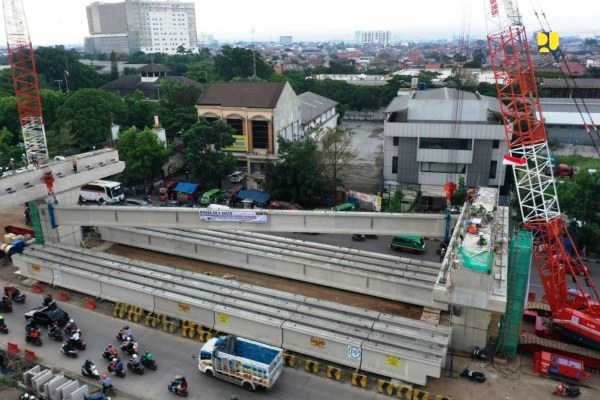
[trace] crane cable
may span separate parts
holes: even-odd
[[[575,98],[573,100],[579,114],[583,122],[584,127],[589,136],[598,155],[600,158],[600,149],[595,140],[590,129],[590,125],[599,140],[600,138],[600,134],[594,122],[590,111],[584,99],[582,98]],[[564,63],[566,69],[569,76],[572,76],[570,68],[560,47],[555,51],[551,52],[560,67],[560,57]],[[544,12],[539,3],[540,12],[544,19],[548,28],[548,32],[552,30]],[[571,87],[569,81],[564,71],[560,69],[563,78],[568,91]],[[544,26],[535,7],[533,7],[535,16],[540,24],[541,29],[544,30]],[[578,100],[580,101],[591,123],[587,122]],[[577,84],[573,78],[571,78],[574,89],[577,88]]]

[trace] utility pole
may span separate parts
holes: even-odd
[[[256,53],[255,34],[255,30],[253,25],[251,31],[252,35],[253,53],[253,77],[256,78]]]

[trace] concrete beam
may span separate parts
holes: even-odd
[[[22,169],[12,176],[0,178],[0,209],[12,207],[31,201],[48,197],[47,188],[42,179],[46,171],[51,170],[54,177],[54,193],[67,192],[72,189],[80,187],[92,181],[116,174],[123,171],[125,167],[124,162],[119,161],[118,152],[113,149],[103,149],[92,153],[87,153],[76,156],[78,160],[78,174],[72,173],[72,157],[64,161],[52,162],[44,168],[31,169]],[[72,224],[79,226],[80,224]]]
[[[444,236],[446,223],[444,214],[412,214],[361,212],[255,210],[246,210],[267,214],[267,223],[252,223],[221,221],[205,221],[200,219],[199,209],[187,208],[106,206],[77,206],[59,205],[54,208],[55,221],[60,225],[156,228],[202,229],[223,230],[238,230],[258,232],[291,232],[338,233],[350,234],[357,233],[391,235],[399,234],[423,236],[429,238],[440,238]],[[453,217],[453,223],[457,219]]]

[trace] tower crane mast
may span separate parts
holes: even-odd
[[[553,315],[551,327],[577,342],[600,350],[600,304],[597,290],[587,271],[584,271],[584,281],[590,294],[585,292],[581,281],[573,274],[576,288],[567,289],[567,274],[571,274],[576,264],[583,263],[569,234],[566,223],[561,215],[552,168],[550,164],[549,149],[527,36],[516,1],[512,0],[486,0],[488,34],[487,38],[496,85],[511,161],[515,164],[513,170],[524,227],[532,231],[534,238],[534,261],[539,274]],[[574,257],[566,250],[565,242],[574,249]]]
[[[10,62],[15,93],[23,136],[26,156],[28,163],[33,161],[42,165],[47,164],[49,160],[41,103],[39,86],[33,49],[30,38],[22,0],[3,0],[3,6],[7,41],[8,55]]]

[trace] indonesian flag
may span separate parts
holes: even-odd
[[[514,157],[507,154],[508,155],[504,155],[503,164],[504,165],[519,166],[523,166],[527,164],[526,158],[522,157],[520,158],[518,157]]]

